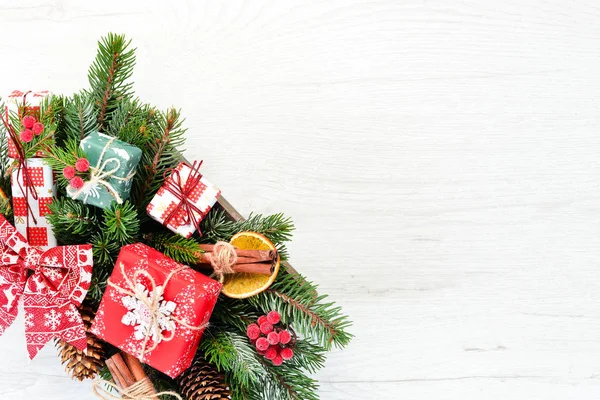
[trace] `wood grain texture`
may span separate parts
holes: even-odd
[[[600,388],[600,160],[600,7],[596,1],[512,0],[250,1],[148,1],[0,0],[0,93],[27,86],[69,93],[85,85],[87,68],[95,53],[94,42],[108,30],[127,33],[139,49],[135,77],[137,93],[148,102],[183,108],[190,136],[186,157],[205,159],[204,170],[242,214],[284,212],[294,217],[298,230],[291,250],[293,266],[316,281],[354,318],[356,339],[346,351],[332,353],[320,378],[322,399],[597,399]],[[50,345],[32,362],[26,361],[22,319],[0,339],[0,399],[91,399],[89,387],[72,382],[63,372]]]

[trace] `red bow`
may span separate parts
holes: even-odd
[[[13,323],[18,313],[18,305],[21,295],[24,301],[26,342],[30,358],[33,359],[40,349],[55,336],[61,339],[84,351],[87,344],[85,328],[77,307],[81,304],[86,295],[91,283],[93,258],[91,245],[60,246],[44,251],[37,247],[30,246],[25,238],[0,214],[0,334]]]

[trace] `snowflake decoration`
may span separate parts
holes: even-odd
[[[47,256],[43,258],[43,263],[45,266],[58,268],[63,266],[60,262],[57,256],[51,256],[53,257]]]
[[[24,322],[25,320],[25,325],[28,327],[33,327],[34,325],[34,315],[31,313],[27,312],[26,314],[25,312]]]
[[[44,326],[51,328],[51,330],[55,331],[61,325],[62,315],[62,314],[58,312],[54,309],[53,309],[49,312],[44,314],[45,322],[44,321]]]
[[[65,311],[65,315],[67,318],[69,322],[77,322],[79,319],[80,314],[79,313],[77,310],[73,309],[68,309],[70,310]]]
[[[143,301],[133,296],[124,296],[121,300],[123,305],[129,310],[123,317],[121,322],[125,325],[134,327],[134,336],[136,340],[145,340],[147,336],[152,339],[155,343],[160,343],[162,337],[153,327],[152,316],[150,311]],[[149,292],[141,283],[136,284],[137,291],[141,292],[145,295],[148,302],[152,302],[153,298],[158,297],[158,307],[156,315],[158,326],[161,332],[166,331],[170,332],[174,330],[175,326],[172,315],[177,305],[175,302],[164,300],[162,293],[163,289],[161,286],[154,287],[153,292]]]

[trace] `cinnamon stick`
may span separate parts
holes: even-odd
[[[135,357],[127,353],[123,353],[124,360],[135,379],[137,383],[138,382],[148,378],[146,374],[140,361]],[[152,388],[148,387],[148,390],[152,389],[150,394],[156,394],[157,392],[152,385]]]
[[[124,380],[120,372],[112,359],[107,359],[106,362],[107,368],[108,368],[115,383],[119,388],[124,389],[126,389]]]
[[[238,258],[243,257],[251,258],[255,261],[252,262],[273,261],[276,259],[277,252],[272,250],[245,250],[237,248],[235,248]],[[215,244],[201,244],[200,248],[207,253],[212,253],[214,251]]]
[[[270,262],[246,262],[239,264],[237,263],[232,266],[232,270],[237,273],[251,273],[269,275],[272,273],[274,263]],[[204,262],[199,265],[199,267],[208,269],[213,267],[210,262],[213,253],[204,253],[203,256],[205,257]]]
[[[123,380],[124,388],[127,388],[136,383],[136,380],[123,359],[119,353],[118,353],[111,357],[112,362],[113,361],[116,368],[120,374]]]

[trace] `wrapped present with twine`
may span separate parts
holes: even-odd
[[[185,162],[181,163],[171,171],[167,172],[171,174],[165,177],[165,182],[149,204],[147,209],[148,215],[172,231],[188,238],[192,236],[195,231],[199,230],[200,223],[217,201],[221,191],[204,177],[199,170],[202,163],[196,161],[191,165]]]
[[[143,152],[139,148],[108,135],[97,132],[93,132],[81,141],[80,146],[89,161],[89,178],[84,181],[81,187],[67,186],[67,195],[76,200],[105,209],[110,207],[113,203],[122,204],[129,196],[132,184],[132,180]]]
[[[222,287],[220,283],[188,267],[178,263],[152,248],[141,243],[136,243],[122,248],[113,271],[109,279],[91,331],[96,336],[171,377],[175,378],[191,365],[203,332],[207,325]]]

